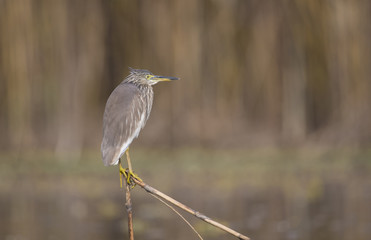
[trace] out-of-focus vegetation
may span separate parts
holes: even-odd
[[[349,0],[138,0],[0,0],[0,239],[12,240],[41,239],[122,239],[126,229],[123,193],[119,189],[117,168],[103,168],[99,153],[104,105],[110,93],[128,73],[128,67],[148,69],[158,74],[180,77],[180,81],[155,85],[155,99],[150,119],[131,149],[134,169],[145,181],[196,209],[255,239],[352,239],[369,240],[371,235],[370,195],[371,91],[371,1]],[[134,230],[139,239],[196,239],[193,233],[172,213],[137,188],[132,193],[134,208]],[[226,235],[197,221],[192,221],[205,239],[227,239]]]
[[[370,13],[371,5],[369,1],[276,0],[266,1],[218,1],[214,0],[162,1],[102,1],[98,0],[86,1],[0,1],[0,114],[1,147],[7,149],[21,146],[52,149],[59,153],[78,153],[86,147],[98,148],[101,136],[101,119],[105,102],[110,92],[128,73],[128,66],[149,69],[156,73],[181,77],[181,81],[157,86],[153,113],[140,139],[142,145],[238,146],[291,143],[351,144],[360,145],[369,143],[371,138],[371,84]]]

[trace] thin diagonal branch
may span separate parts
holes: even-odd
[[[201,213],[197,211],[196,211],[163,193],[145,183],[140,179],[135,176],[131,175],[130,177],[132,181],[136,184],[140,186],[148,192],[165,200],[182,209],[187,212],[204,221],[238,238],[242,240],[249,240],[250,238],[222,224],[215,221]]]
[[[197,235],[201,240],[203,240],[202,236],[198,233],[196,229],[192,226],[188,220],[186,220],[184,216],[180,214],[177,210],[166,202],[166,201],[162,199],[158,196],[152,193],[150,193],[151,195],[160,201],[168,207],[178,215]]]

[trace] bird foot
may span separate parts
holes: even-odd
[[[131,171],[127,168],[128,169],[124,169],[120,164],[120,186],[122,189],[122,177],[123,175],[126,180],[128,185],[132,188],[134,188],[136,184],[133,179],[134,178],[138,179],[138,180],[142,181],[142,179],[138,177],[138,175]]]

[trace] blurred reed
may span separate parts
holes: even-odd
[[[190,0],[160,1],[109,1],[93,0],[89,1],[5,0],[0,3],[0,145],[2,149],[12,149],[20,146],[53,149],[58,153],[79,153],[86,147],[98,148],[101,136],[101,121],[104,104],[110,92],[128,73],[128,66],[148,69],[154,72],[182,77],[181,81],[171,87],[157,86],[153,113],[140,140],[143,144],[221,146],[242,146],[262,144],[303,143],[314,141],[331,144],[335,143],[358,145],[369,143],[371,138],[370,109],[371,95],[370,67],[371,60],[369,16],[371,3],[367,1],[294,0],[244,1]]]

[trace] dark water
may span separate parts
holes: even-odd
[[[342,152],[336,153],[321,152],[310,154],[306,152],[283,153],[260,151],[252,153],[239,152],[213,153],[183,150],[178,152],[166,152],[140,151],[135,153],[138,159],[135,164],[137,171],[146,182],[187,205],[253,239],[321,239],[325,240],[338,239],[371,239],[371,180],[370,161],[367,153]],[[40,239],[127,239],[127,224],[124,192],[119,186],[117,168],[104,168],[89,157],[77,164],[60,163],[45,159],[35,164],[34,160],[23,161],[23,168],[5,164],[7,157],[2,156],[0,187],[0,239],[11,240]],[[134,219],[134,230],[136,239],[198,239],[190,229],[177,215],[137,186],[132,191]],[[185,213],[185,217],[191,222],[205,239],[237,239]],[[156,164],[150,164],[145,160],[147,155],[151,155]]]

